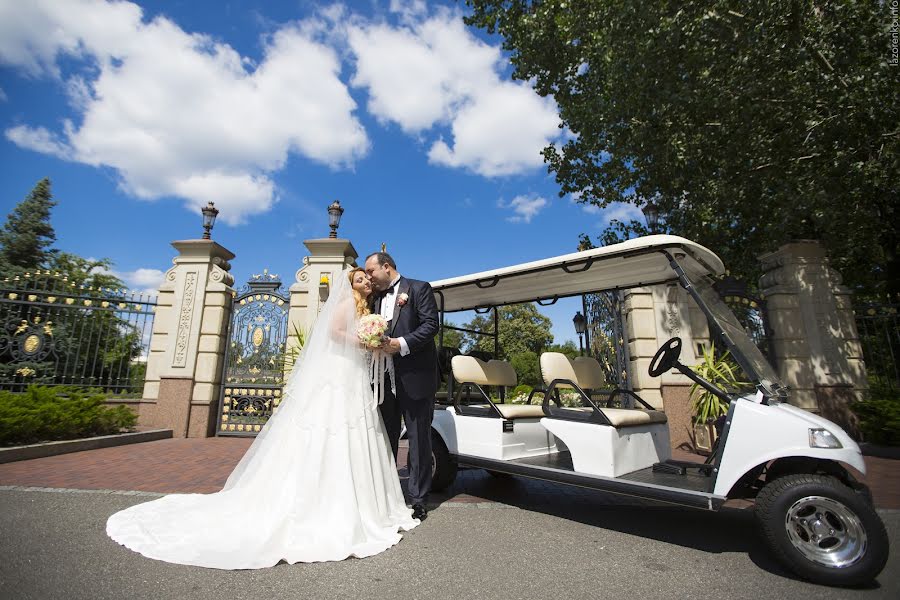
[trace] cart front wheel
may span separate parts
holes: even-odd
[[[449,452],[440,434],[439,434],[432,428],[432,476],[431,491],[440,491],[452,485],[455,480],[457,473],[457,461]]]
[[[888,537],[882,521],[871,505],[861,496],[833,477],[808,474],[796,474],[781,477],[766,485],[757,497],[755,513],[765,541],[782,564],[801,577],[823,584],[848,586],[866,583],[874,579],[885,566],[889,549]]]

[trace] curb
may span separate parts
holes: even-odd
[[[172,438],[174,432],[169,429],[152,430],[80,439],[48,442],[0,449],[0,464],[30,459],[47,457],[69,453]]]
[[[891,459],[900,459],[900,447],[892,446],[883,446],[871,444],[872,443],[862,442],[859,445],[863,455],[867,456]]]

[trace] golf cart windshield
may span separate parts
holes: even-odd
[[[721,330],[721,337],[735,360],[745,373],[749,377],[760,387],[767,397],[778,400],[786,397],[786,389],[772,367],[730,309],[712,286],[712,280],[708,277],[692,276],[691,281],[695,298],[705,311],[712,324]]]

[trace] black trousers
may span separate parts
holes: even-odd
[[[406,393],[398,377],[396,382],[397,392],[396,397],[391,391],[390,386],[386,385],[384,402],[379,406],[394,456],[396,461],[401,430],[401,415],[406,426],[409,445],[408,468],[409,473],[408,490],[412,504],[425,504],[431,487],[432,469],[431,427],[434,409],[434,398],[410,398]]]

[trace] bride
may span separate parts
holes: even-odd
[[[358,317],[369,312],[371,285],[363,270],[356,268],[338,280],[323,308],[283,392],[283,400],[227,480],[222,491],[212,494],[174,494],[112,514],[107,523],[107,534],[117,542],[148,557],[174,563],[224,569],[250,569],[270,567],[283,560],[289,563],[343,560],[352,556],[361,558],[380,553],[401,540],[400,530],[408,530],[419,524],[405,504],[391,450],[370,384],[367,356],[356,335]]]

